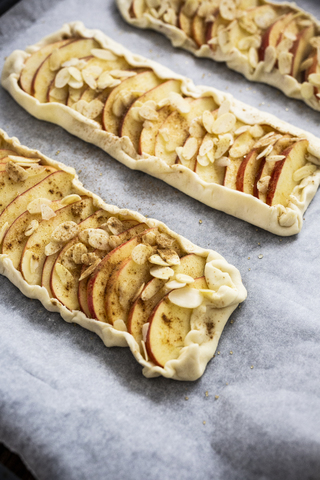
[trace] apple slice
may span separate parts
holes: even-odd
[[[141,133],[139,141],[139,154],[146,153],[150,155],[155,155],[155,149],[156,141],[159,130],[161,126],[172,112],[172,108],[168,106],[163,106],[158,112],[158,118],[152,122],[152,125],[149,124],[148,127],[143,127]]]
[[[134,109],[139,101],[139,103],[144,103],[148,101],[154,101],[157,105],[160,100],[167,97],[172,92],[181,93],[181,80],[169,80],[153,88],[141,96],[140,96],[138,100],[134,101],[124,117],[123,120],[120,131],[120,136],[125,136],[129,137],[134,147],[138,152],[139,148],[139,142],[141,134],[143,127],[144,118],[137,120],[136,114]]]
[[[276,162],[269,184],[267,194],[266,203],[271,206],[280,204],[286,207],[289,201],[289,197],[295,186],[301,182],[293,180],[293,173],[306,164],[307,149],[309,144],[308,140],[303,139],[295,143],[281,154],[287,157],[281,161]]]
[[[41,286],[45,288],[48,292],[50,298],[54,298],[51,288],[50,281],[51,283],[51,275],[52,269],[58,256],[60,252],[56,252],[56,253],[49,256],[45,259],[42,271],[41,278]]]
[[[132,334],[139,345],[142,339],[142,326],[149,321],[148,320],[153,310],[160,301],[170,290],[165,285],[165,281],[155,278],[147,283],[144,289],[133,304],[128,314],[128,331]],[[203,276],[206,260],[205,258],[195,254],[189,254],[180,258],[180,265],[170,267],[174,270],[175,274],[185,274],[195,278]],[[151,292],[151,296],[144,300],[143,299],[147,292]]]
[[[71,221],[78,224],[94,212],[93,202],[92,198],[84,197],[80,201],[67,206],[56,212],[56,216],[48,220],[43,220],[39,225],[36,231],[29,237],[24,249],[21,259],[20,270],[25,280],[32,285],[41,285],[41,280],[43,265],[46,258],[45,249],[46,245],[50,243],[52,233],[57,227],[66,222]]]
[[[14,155],[14,156],[18,154],[15,151],[6,149],[0,149],[0,156],[1,162],[3,162],[2,158],[3,159],[9,156],[10,155]]]
[[[32,86],[34,77],[37,71],[46,58],[56,49],[61,47],[71,42],[71,38],[46,45],[29,56],[26,60],[19,79],[20,86],[24,91],[30,95],[34,94]]]
[[[16,182],[11,179],[6,171],[0,172],[0,213],[2,213],[5,208],[10,203],[19,195],[25,191],[28,190],[35,185],[40,182],[51,174],[57,171],[55,168],[48,166],[42,169],[40,168],[38,174],[29,177],[25,180]]]
[[[313,54],[312,59],[313,57],[313,62],[310,67],[306,70],[305,75],[305,81],[308,82],[309,76],[310,75],[316,73],[320,73],[320,67],[318,64],[318,56],[317,52]],[[315,98],[319,101],[320,99],[316,96],[319,92],[319,88],[315,86],[314,87],[314,94]]]
[[[157,75],[149,70],[128,78],[119,85],[113,89],[105,104],[103,112],[103,128],[110,133],[119,136],[120,132],[121,123],[125,113],[138,96],[140,96],[163,82]]]
[[[242,192],[253,195],[254,184],[257,173],[259,169],[260,165],[262,159],[256,160],[259,153],[259,149],[254,149],[248,153],[242,161],[240,165],[237,173],[236,184],[236,189]]]
[[[136,18],[141,18],[146,10],[146,4],[144,0],[133,0],[130,9],[130,13],[131,17]]]
[[[230,165],[227,166],[225,170],[225,174],[223,184],[226,187],[231,189],[236,190],[236,186],[238,171],[243,160],[243,157],[239,158],[230,158],[231,162]]]
[[[119,246],[106,255],[98,266],[88,283],[87,288],[87,296],[88,306],[90,313],[90,317],[105,322],[109,322],[106,314],[104,301],[105,297],[105,291],[107,283],[114,268],[123,260],[130,256],[132,251],[141,241],[141,233],[149,231],[147,225],[142,223],[117,236],[118,240]]]
[[[178,26],[188,37],[192,37],[192,18],[188,17],[183,11],[183,6],[181,6],[179,11],[178,20]]]
[[[46,103],[47,101],[48,91],[52,82],[55,78],[57,72],[50,70],[50,59],[51,55],[49,55],[41,65],[35,74],[32,87],[34,92],[34,97],[42,103]],[[93,39],[76,39],[59,48],[61,64],[73,58],[82,58],[91,55],[91,50],[97,48],[101,48],[99,44]]]
[[[156,139],[155,150],[155,155],[165,161],[169,165],[173,165],[177,160],[176,148],[182,146],[189,136],[189,130],[192,120],[202,114],[206,110],[210,111],[215,110],[217,106],[212,97],[202,97],[195,100],[190,100],[190,111],[185,114],[175,111],[170,115],[167,118],[162,125]],[[166,137],[169,136],[169,142]],[[165,137],[163,132],[166,132]]]
[[[197,146],[197,150],[192,157],[189,162],[181,161],[178,155],[175,163],[178,164],[184,165],[188,168],[193,171],[195,171],[197,160],[196,160],[199,149],[201,145],[203,139],[201,138],[196,138],[189,135],[183,145],[184,148],[186,146],[188,141],[190,141],[191,138],[195,138],[196,141],[198,145]]]
[[[50,200],[54,200],[61,199],[73,192],[73,184],[72,184],[74,177],[72,174],[62,171],[55,171],[41,181],[37,183],[32,187],[21,193],[10,203],[7,206],[2,212],[0,216],[0,231],[6,223],[10,226],[20,214],[26,211],[29,203],[36,198],[46,198]]]
[[[191,35],[193,39],[198,46],[199,48],[204,44],[206,43],[206,33],[207,25],[204,17],[200,17],[197,13],[193,18],[191,24]]]
[[[160,367],[164,367],[168,361],[178,358],[181,350],[184,346],[184,340],[190,329],[190,321],[193,309],[189,308],[185,308],[177,306],[170,301],[167,294],[154,310],[149,318],[149,327],[146,342],[146,347],[150,360]],[[195,280],[191,287],[198,289],[204,289],[208,288],[204,276]]]
[[[276,47],[282,34],[286,27],[292,20],[294,18],[294,14],[291,12],[284,15],[279,18],[269,27],[267,29],[262,36],[261,43],[258,53],[259,61],[264,61],[265,55],[265,51],[268,46]]]
[[[119,263],[112,273],[108,281],[105,292],[105,307],[106,313],[109,323],[114,324],[116,320],[120,319],[127,323],[128,315],[132,302],[139,289],[152,278],[150,274],[150,270],[151,264],[147,261],[144,265],[139,265],[133,261],[131,257],[129,257]]]
[[[207,23],[206,32],[206,43],[207,43],[211,40],[217,37],[218,29],[221,25],[224,29],[228,24],[228,21],[222,18],[220,14],[219,13],[219,9],[217,9],[215,13],[215,19],[213,22],[209,22]],[[215,50],[216,49],[216,45],[214,44],[210,44],[211,49]]]

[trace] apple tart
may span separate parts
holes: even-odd
[[[73,134],[100,147],[130,168],[141,170],[161,179],[200,201],[279,235],[288,236],[299,232],[303,222],[302,215],[315,194],[320,182],[320,140],[307,132],[283,122],[271,115],[248,106],[213,88],[195,86],[190,79],[180,76],[158,64],[131,53],[98,31],[88,30],[79,22],[64,25],[61,30],[24,51],[15,51],[7,58],[2,75],[2,84],[21,105],[35,117],[59,124]]]
[[[320,110],[320,23],[315,18],[292,3],[276,3],[265,0],[117,0],[119,10],[126,21],[139,28],[151,28],[165,34],[171,41],[174,46],[181,47],[190,51],[200,57],[208,57],[219,62],[226,62],[228,67],[244,75],[247,79],[269,84],[282,90],[287,96],[303,100],[315,110]]]
[[[246,295],[239,271],[216,252],[198,247],[169,229],[161,222],[144,217],[140,214],[105,204],[100,198],[85,189],[79,181],[74,170],[44,156],[39,152],[21,146],[17,139],[11,139],[0,129],[0,272],[11,280],[27,297],[39,299],[49,311],[58,311],[66,321],[76,323],[100,336],[106,346],[129,346],[135,358],[143,367],[143,374],[148,377],[162,376],[179,380],[195,380],[202,375],[208,362],[214,355],[220,336],[229,317]]]

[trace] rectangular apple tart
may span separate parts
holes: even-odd
[[[72,322],[98,334],[106,346],[129,346],[135,358],[143,367],[143,374],[148,377],[162,376],[179,380],[194,380],[200,377],[214,354],[221,334],[229,317],[246,295],[239,271],[216,252],[198,247],[169,229],[161,222],[145,218],[141,214],[106,204],[98,197],[85,189],[79,181],[74,170],[23,146],[0,130],[0,272],[11,280],[27,297],[39,299],[49,311],[58,311],[67,322]]]
[[[280,89],[288,96],[302,100],[315,110],[320,110],[320,24],[318,20],[294,4],[286,2],[276,3],[265,0],[116,0],[122,15],[127,22],[139,28],[149,28],[159,31],[167,36],[174,46],[184,48],[200,57],[207,57],[219,62],[226,62],[228,67],[242,74],[249,80],[266,83]]]
[[[7,58],[2,74],[2,84],[21,105],[34,116],[60,125],[73,134],[100,147],[130,168],[141,170],[161,179],[203,203],[277,234],[286,236],[298,233],[303,225],[302,215],[315,194],[320,182],[320,140],[307,132],[281,121],[274,116],[245,105],[232,97],[213,88],[195,86],[190,79],[180,76],[158,64],[131,53],[98,31],[88,30],[79,22],[64,25],[61,30],[24,51],[15,51]]]

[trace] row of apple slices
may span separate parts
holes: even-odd
[[[303,83],[302,73],[312,64],[310,59],[305,60],[310,53],[313,60],[318,66],[317,46],[319,38],[313,39],[317,29],[315,22],[306,15],[288,6],[265,4],[256,0],[246,0],[239,3],[232,0],[223,0],[216,2],[199,2],[195,0],[190,0],[179,2],[166,2],[166,9],[163,2],[151,0],[133,0],[130,11],[132,17],[138,18],[147,13],[182,30],[199,48],[207,43],[215,53],[219,47],[223,54],[229,54],[233,48],[237,48],[242,54],[246,55],[250,65],[254,70],[260,61],[264,62],[264,68],[266,72],[270,72],[275,68],[279,69],[280,73],[290,75]],[[315,80],[307,74],[301,93],[306,99],[317,93],[311,86]],[[176,15],[168,15],[168,10],[173,11]]]
[[[81,310],[90,318],[113,324],[117,329],[128,330],[140,345],[144,356],[163,367],[168,360],[178,357],[184,339],[190,328],[191,310],[199,306],[208,288],[204,276],[205,258],[195,254],[185,254],[176,240],[168,235],[133,219],[120,219],[105,210],[94,207],[92,198],[78,195],[73,184],[73,175],[50,167],[39,165],[39,159],[21,157],[13,151],[1,149],[0,160],[9,160],[4,164],[8,167],[0,173],[0,194],[2,201],[0,212],[0,235],[1,253],[7,255],[13,265],[30,285],[40,285],[46,288],[50,297],[56,299],[70,310]],[[24,177],[21,173],[29,170],[29,163],[37,163],[39,173]]]

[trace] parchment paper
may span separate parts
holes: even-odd
[[[36,120],[19,107],[5,91],[0,89],[0,126],[25,144],[76,168],[86,187],[102,196],[107,202],[134,209],[165,222],[169,227],[203,247],[210,246],[239,268],[249,295],[247,301],[234,313],[223,334],[216,357],[210,362],[204,376],[195,383],[181,383],[164,379],[145,380],[128,349],[108,349],[91,333],[64,322],[58,315],[47,312],[37,301],[26,298],[4,278],[0,277],[0,440],[21,456],[38,480],[173,479],[213,480],[320,479],[320,350],[319,237],[320,194],[316,196],[305,215],[305,225],[298,237],[280,238],[205,206],[146,174],[129,170],[98,149],[73,137],[59,127]],[[112,0],[75,1],[24,0],[0,19],[1,61],[16,48],[23,49],[69,21],[82,20],[87,27],[100,29],[135,52],[156,60],[202,84],[228,90],[241,100],[275,114],[281,118],[319,135],[320,114],[268,86],[250,83],[221,64],[195,58],[182,50],[173,49],[166,38],[154,32],[136,30],[123,22]],[[320,17],[320,4],[315,0],[299,0],[298,4]]]

